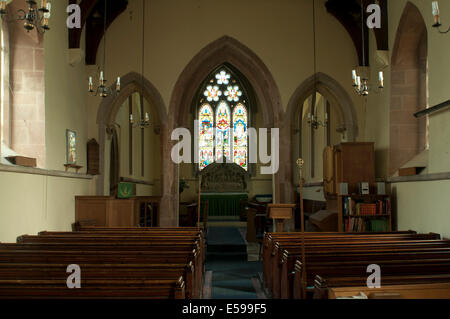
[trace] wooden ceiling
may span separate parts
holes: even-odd
[[[69,48],[80,48],[82,30],[86,27],[85,37],[86,47],[86,65],[92,65],[96,64],[96,59],[97,51],[103,35],[104,4],[106,0],[83,0],[79,3],[81,10],[82,29],[74,29],[69,30]],[[346,30],[351,38],[358,54],[360,65],[362,65],[362,45],[361,22],[361,11],[360,0],[327,0],[325,5],[328,12],[338,20]],[[381,29],[374,29],[378,50],[388,50],[388,27],[387,0],[376,0],[381,8],[381,20],[382,25]],[[127,0],[108,1],[107,24],[107,29],[117,17],[126,10],[128,4]],[[364,27],[366,65],[368,65],[369,57],[369,52],[368,29]],[[375,2],[375,0],[363,0],[364,7]],[[76,3],[76,0],[69,0],[70,4]],[[368,16],[365,12],[364,24]]]

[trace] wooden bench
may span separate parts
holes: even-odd
[[[141,234],[134,233],[129,235],[110,233],[85,233],[71,232],[54,234],[47,232],[43,232],[38,236],[23,235],[17,238],[17,243],[25,243],[29,244],[33,243],[40,244],[47,243],[70,244],[87,244],[91,243],[96,245],[100,244],[117,243],[125,243],[135,245],[142,245],[153,248],[151,250],[163,251],[184,250],[188,252],[195,248],[197,252],[195,256],[194,264],[196,271],[196,290],[201,290],[202,284],[203,262],[203,256],[198,235],[180,236],[175,236],[150,233],[145,232]]]
[[[434,242],[436,246],[443,245],[441,241],[432,240],[437,237],[433,234],[423,235],[410,234],[407,236],[401,235],[398,238],[392,235],[385,236],[379,235],[360,235],[349,235],[345,236],[339,235],[315,236],[305,237],[306,250],[316,250],[321,247],[326,249],[326,246],[347,245],[356,247],[362,244],[369,245],[371,241],[373,246],[383,242],[390,245],[402,246],[411,243],[412,239],[420,239],[415,241],[415,245],[421,243],[427,245]],[[272,292],[275,298],[280,297],[277,291],[278,287],[274,287],[280,280],[282,251],[287,250],[301,253],[302,240],[295,238],[292,240],[284,239],[272,241],[269,245],[264,254],[264,268],[266,285]],[[293,268],[293,261],[291,265]]]
[[[361,238],[387,240],[409,240],[414,238],[417,239],[441,239],[438,234],[417,235],[415,232],[409,231],[408,232],[388,233],[305,233],[305,241],[310,241],[310,240],[326,242],[340,240],[340,238],[346,238],[351,241],[355,238]],[[271,277],[270,279],[272,261],[271,261],[274,251],[276,243],[288,243],[301,245],[303,239],[301,233],[266,233],[264,237],[263,263],[265,284],[266,288],[271,288]]]
[[[350,253],[344,258],[341,256],[324,256],[315,260],[307,259],[306,266],[307,281],[305,286],[310,287],[318,284],[317,277],[324,278],[327,285],[339,282],[339,285],[349,286],[357,286],[364,285],[369,275],[366,271],[368,265],[375,264],[380,265],[382,272],[382,281],[386,284],[390,276],[398,277],[402,279],[401,283],[410,283],[410,276],[417,275],[441,275],[450,276],[450,254],[448,249],[443,252],[428,253],[427,255],[420,255],[412,249],[410,252],[404,253],[392,250],[385,252],[367,253],[363,256],[353,255]],[[291,296],[298,298],[306,297],[305,292],[301,292],[304,285],[302,283],[302,274],[303,268],[301,263],[298,259],[295,264],[293,276],[282,276],[281,289],[282,298],[288,298]],[[324,287],[321,283],[320,287]]]
[[[0,279],[0,299],[86,299],[90,298],[99,299],[185,299],[185,288],[182,276],[176,279],[164,280],[125,280],[121,279],[117,280],[88,280],[82,281],[82,285],[83,289],[69,289],[58,280],[6,280]]]
[[[363,241],[350,243],[337,242],[332,245],[323,244],[321,245],[307,245],[305,251],[305,258],[307,263],[322,260],[331,261],[335,260],[344,262],[354,260],[366,260],[375,255],[378,256],[384,254],[388,258],[392,258],[396,257],[409,259],[424,258],[430,258],[439,254],[447,256],[450,252],[450,241],[388,241],[376,242]],[[302,259],[302,247],[285,245],[280,248],[276,247],[273,260],[272,268],[272,292],[275,298],[287,298],[286,289],[289,289],[292,280],[289,279],[289,275],[293,270],[295,262]],[[383,256],[378,257],[383,259]]]
[[[18,237],[17,244],[0,244],[0,297],[13,298],[20,296],[24,298],[195,298],[201,297],[203,256],[203,233],[197,229],[182,229],[178,228],[156,229],[139,228],[99,229],[93,227],[88,230],[73,232],[42,232],[37,236],[26,235]],[[78,264],[82,269],[82,289],[67,289],[66,284],[67,276],[66,267],[71,264]]]
[[[370,289],[366,287],[355,287],[333,288],[328,288],[328,299],[345,299],[360,295],[363,293],[369,299],[450,299],[450,283],[438,283],[436,284],[414,284],[402,285],[384,286],[378,289]]]
[[[82,276],[81,281],[83,289],[93,281],[108,280],[138,281],[155,280],[171,280],[183,277],[186,287],[186,298],[192,298],[194,269],[192,263],[188,265],[182,264],[108,264],[104,263],[98,264],[94,264],[76,263],[80,267]],[[0,279],[5,280],[58,280],[62,286],[66,285],[66,280],[69,275],[66,271],[68,264],[46,263],[31,264],[29,263],[0,263]]]

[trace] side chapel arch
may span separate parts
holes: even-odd
[[[299,182],[293,180],[298,169],[293,158],[294,155],[293,150],[293,131],[298,128],[298,121],[300,112],[302,111],[303,103],[313,93],[315,89],[328,100],[339,108],[338,113],[341,114],[344,122],[346,138],[349,142],[355,141],[358,134],[358,127],[356,110],[353,102],[349,94],[335,79],[324,73],[318,72],[301,83],[295,91],[289,101],[286,112],[280,135],[282,136],[285,141],[284,149],[279,153],[286,153],[287,163],[288,163],[286,171],[286,187],[285,191],[288,192],[294,196],[295,192],[294,185]]]
[[[131,72],[121,78],[121,92],[118,96],[111,95],[103,99],[99,107],[97,114],[97,121],[99,132],[100,158],[100,177],[97,179],[96,188],[97,195],[104,195],[105,177],[107,173],[105,170],[105,148],[108,137],[108,129],[115,121],[117,113],[120,108],[130,95],[137,92],[143,94],[144,97],[155,110],[161,127],[160,133],[161,149],[159,152],[164,153],[164,145],[167,141],[168,132],[167,127],[167,118],[166,109],[162,98],[159,92],[153,84],[144,77],[143,81],[142,75],[135,72]],[[166,184],[167,178],[163,169],[161,172],[161,187],[163,191]],[[165,208],[162,206],[160,211],[164,212]]]

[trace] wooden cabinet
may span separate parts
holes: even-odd
[[[357,192],[359,182],[375,183],[375,164],[374,143],[342,143],[336,146],[326,148],[324,152],[324,194],[327,199],[335,198],[339,192],[340,183],[348,183],[348,189],[349,193]]]
[[[136,197],[128,199],[118,199],[108,196],[76,196],[75,221],[82,224],[87,223],[91,225],[106,227],[139,227],[137,226],[148,227],[157,226],[159,222],[158,213],[159,209],[160,197]]]

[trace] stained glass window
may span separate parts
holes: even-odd
[[[230,113],[229,108],[227,102],[221,101],[218,106],[216,112],[216,160],[219,161],[225,156],[225,158],[230,159],[230,145],[231,147],[230,138]]]
[[[200,161],[199,166],[200,170],[204,168],[215,161],[222,161],[224,157],[240,166],[247,171],[248,167],[248,144],[247,140],[248,120],[248,110],[246,106],[248,99],[238,78],[235,78],[232,73],[225,67],[224,67],[213,73],[205,80],[201,90],[202,95],[199,104],[199,123],[200,127],[199,134],[199,156]],[[205,98],[208,103],[204,102]]]
[[[233,159],[235,163],[245,169],[247,169],[247,151],[248,147],[247,136],[247,126],[248,120],[247,111],[245,107],[242,103],[235,106],[233,113]]]
[[[200,169],[201,169],[214,162],[213,152],[214,150],[214,136],[213,132],[214,114],[212,109],[209,104],[204,104],[201,108],[199,114],[199,130],[200,134],[199,143],[200,156],[199,157],[200,165]]]

